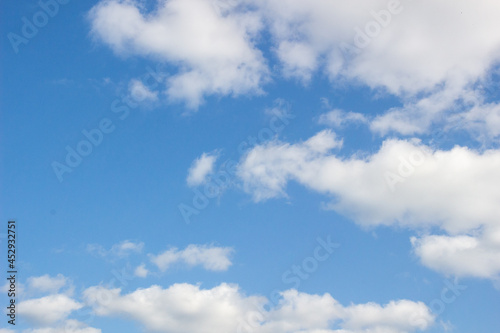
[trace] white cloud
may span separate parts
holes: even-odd
[[[302,143],[292,144],[278,142],[274,142],[254,147],[241,161],[238,174],[243,181],[246,190],[252,194],[257,201],[284,195],[288,181],[294,180],[312,189],[330,195],[335,201],[331,203],[330,207],[353,218],[362,225],[392,224],[397,223],[411,226],[438,225],[450,232],[460,232],[469,231],[485,225],[496,224],[499,211],[500,190],[497,186],[500,182],[500,150],[491,150],[480,153],[458,146],[449,151],[433,150],[417,141],[397,140],[386,140],[378,152],[365,158],[354,155],[349,158],[341,158],[330,152],[337,139],[333,133],[324,131]],[[321,136],[320,144],[312,144]]]
[[[211,154],[203,153],[200,157],[193,162],[188,172],[187,181],[188,186],[193,187],[203,184],[207,181],[207,177],[213,173],[214,169],[215,163],[218,157],[216,154]]]
[[[209,290],[200,290],[199,286],[184,284],[175,284],[166,289],[156,286],[145,289],[140,289],[122,296],[119,289],[106,289],[102,287],[91,287],[84,292],[84,298],[94,309],[97,314],[102,316],[123,315],[141,322],[148,329],[153,331],[174,333],[179,332],[192,332],[217,333],[234,331],[238,322],[244,319],[244,315],[253,308],[254,304],[263,301],[257,297],[246,298],[239,293],[237,287],[225,284],[221,285]]]
[[[65,319],[72,311],[77,310],[84,306],[67,296],[62,294],[55,294],[39,298],[26,300],[19,303],[19,314],[24,317],[25,317],[38,324],[46,325],[55,323],[56,322]]]
[[[41,292],[45,292],[56,293],[65,286],[69,283],[68,279],[61,274],[59,274],[55,277],[51,277],[47,274],[42,276],[36,277],[28,277],[27,282],[29,288],[34,289]]]
[[[4,329],[0,328],[0,333],[15,333],[15,331],[10,329]]]
[[[347,125],[351,123],[354,124],[364,124],[368,123],[368,120],[363,114],[350,111],[348,112],[339,109],[335,109],[321,115],[318,120],[319,124],[323,124],[337,128],[340,128]]]
[[[433,317],[426,305],[420,302],[418,303],[406,300],[390,301],[385,307],[375,303],[371,303],[356,305],[352,305],[346,309],[347,317],[343,326],[353,332],[383,332],[388,333],[395,332],[409,332],[416,329],[425,330],[433,323]]]
[[[270,303],[264,297],[244,295],[237,286],[224,283],[211,289],[202,289],[198,286],[187,284],[175,284],[166,289],[156,286],[138,290],[122,296],[120,289],[108,289],[101,287],[92,287],[85,290],[84,297],[99,316],[126,316],[142,323],[148,330],[173,333],[189,332],[196,333],[246,332],[265,333],[306,332],[357,333],[384,332],[395,333],[412,332],[418,329],[426,329],[433,324],[434,318],[425,304],[405,300],[393,301],[384,306],[373,303],[354,305],[344,307],[328,294],[320,295],[312,295],[290,290],[283,292],[278,304],[267,311],[263,306]],[[335,331],[331,325],[343,327]]]
[[[158,100],[158,92],[156,91],[152,91],[142,83],[142,81],[135,79],[134,79],[130,81],[129,86],[129,93],[133,99],[134,100],[138,102],[153,102]]]
[[[411,240],[415,252],[420,259],[422,264],[432,269],[447,275],[461,276],[469,276],[481,278],[487,278],[495,280],[500,278],[500,228],[497,227],[483,232],[476,236],[466,235],[449,236],[441,235],[430,235],[419,238],[413,237]]]
[[[64,324],[56,327],[49,327],[34,329],[23,330],[23,333],[101,333],[101,330],[92,327],[88,327],[84,324],[75,320],[67,320]],[[0,330],[0,333],[2,333],[2,330]]]
[[[229,247],[220,247],[204,245],[195,245],[191,244],[183,250],[179,250],[176,248],[172,248],[156,256],[150,255],[151,262],[152,262],[162,271],[166,270],[172,265],[176,263],[182,263],[191,266],[195,266],[202,265],[205,269],[213,271],[226,271],[232,264],[230,257],[234,251],[234,249]]]
[[[149,272],[146,267],[145,264],[140,264],[134,271],[134,275],[138,277],[144,278],[148,276]]]
[[[260,93],[262,84],[266,79],[268,71],[261,53],[253,44],[253,40],[262,26],[260,19],[255,13],[247,11],[238,6],[236,1],[184,0],[158,1],[158,7],[154,11],[146,13],[138,1],[102,1],[91,10],[89,14],[93,34],[119,54],[135,54],[164,60],[179,66],[179,72],[171,76],[167,81],[167,94],[171,99],[184,101],[192,108],[198,107],[205,95],[213,94],[220,95],[236,95],[250,93]]]
[[[331,150],[335,146],[336,138],[333,133],[322,131],[320,144],[311,144],[318,135],[302,143],[290,144],[277,141],[254,147],[240,162],[238,174],[246,191],[252,194],[256,201],[285,196],[288,181],[294,181],[328,196],[332,201],[325,206],[349,217],[362,226],[393,225],[397,224],[417,229],[428,229],[437,226],[452,236],[462,236],[457,238],[434,237],[415,242],[416,252],[427,266],[450,274],[492,277],[500,272],[500,267],[497,260],[500,237],[493,238],[483,244],[484,237],[463,237],[477,233],[478,229],[497,230],[500,198],[500,150],[489,150],[481,153],[457,146],[448,151],[434,150],[416,141],[396,140],[386,140],[379,151],[365,157],[356,154],[348,158],[336,156]],[[460,260],[459,251],[468,259]]]
[[[126,257],[134,253],[141,253],[145,244],[141,242],[134,242],[127,240],[122,241],[122,242],[115,244],[107,251],[102,245],[96,244],[87,244],[87,251],[98,255],[104,257],[112,256],[113,257]]]

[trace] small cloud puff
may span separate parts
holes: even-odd
[[[193,187],[203,184],[207,181],[207,177],[214,172],[215,163],[218,157],[216,154],[211,154],[203,153],[200,157],[193,162],[188,172],[187,181],[188,186]]]

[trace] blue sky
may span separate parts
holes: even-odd
[[[17,220],[18,314],[15,328],[3,318],[0,333],[200,332],[313,333],[493,332],[499,329],[500,289],[500,149],[499,61],[500,57],[500,5],[491,1],[343,1],[257,0],[78,1],[46,0],[2,3],[1,20],[2,47],[1,126],[0,136],[2,221]],[[2,304],[7,304],[6,285],[2,287]]]

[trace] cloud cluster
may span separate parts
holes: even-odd
[[[179,250],[176,248],[172,248],[158,255],[150,255],[150,260],[162,271],[166,271],[172,264],[181,263],[191,266],[201,266],[206,269],[212,271],[226,271],[232,264],[230,257],[234,251],[231,247],[220,247],[205,245],[195,245],[191,244],[183,250]]]
[[[425,133],[433,124],[446,122],[451,115],[461,117],[463,129],[479,128],[488,133],[489,139],[498,138],[500,131],[498,104],[484,103],[483,92],[475,88],[478,83],[487,84],[488,73],[500,63],[500,3],[488,0],[481,0],[457,4],[452,0],[434,1],[388,0],[355,0],[350,2],[317,0],[306,1],[290,0],[161,0],[153,11],[147,11],[139,1],[110,0],[100,2],[88,13],[93,35],[119,54],[130,54],[155,58],[173,65],[180,70],[167,79],[167,94],[171,100],[183,100],[192,108],[198,107],[206,95],[235,95],[260,93],[270,73],[258,40],[270,37],[270,51],[276,55],[283,76],[307,82],[316,74],[326,74],[334,84],[362,85],[394,95],[402,102],[403,106],[391,109],[375,118],[371,130],[383,135],[393,131],[406,135]],[[145,99],[157,100],[156,92],[147,91],[136,82],[132,88]]]
[[[70,279],[61,274],[59,274],[54,277],[48,275],[28,277],[26,284],[26,292],[21,293],[21,299],[17,307],[18,314],[29,323],[32,328],[22,330],[23,333],[101,333],[101,330],[91,327],[77,320],[69,318],[74,312],[84,308],[85,304],[77,300],[73,295],[73,286]],[[0,329],[0,333],[9,333],[14,331],[7,329]],[[40,294],[44,295],[40,297],[33,297],[34,294]]]
[[[385,117],[378,121],[373,130],[383,133],[393,130],[405,134],[418,133],[424,131],[445,112],[456,112],[457,103],[466,113],[470,110],[462,98],[464,94],[469,93],[475,83],[484,82],[489,70],[500,62],[500,23],[496,18],[500,12],[500,4],[486,0],[457,5],[455,1],[449,0],[436,2],[431,0],[418,1],[402,0],[356,0],[351,2],[315,0],[305,2],[298,0],[259,0],[262,15],[266,17],[277,45],[276,52],[282,64],[285,76],[294,76],[307,81],[318,71],[325,73],[334,81],[346,81],[350,83],[361,83],[374,89],[381,89],[401,98],[406,105],[405,110],[390,110]],[[420,122],[415,128],[409,128],[415,120],[422,117],[425,123]],[[437,105],[426,103],[428,99],[442,102]],[[388,120],[398,118],[396,125]],[[426,96],[421,100],[417,95]]]
[[[332,78],[341,77],[358,80],[373,88],[382,87],[397,95],[427,91],[441,84],[454,81],[467,82],[481,78],[500,57],[500,22],[495,18],[500,10],[500,4],[486,0],[458,4],[451,0],[437,2],[429,0],[420,1],[400,0],[356,0],[351,2],[315,0],[305,3],[299,0],[259,0],[262,15],[268,18],[273,35],[277,40],[277,52],[287,71],[300,75],[310,75],[311,70],[324,69]]]
[[[354,155],[347,158],[338,156],[331,150],[339,146],[335,133],[322,131],[306,141],[293,144],[275,141],[254,147],[240,162],[238,174],[246,191],[252,194],[256,201],[285,196],[288,182],[295,181],[332,199],[325,206],[349,217],[359,224],[366,227],[381,225],[400,225],[424,231],[439,227],[452,237],[435,236],[414,240],[416,252],[427,266],[456,275],[469,275],[493,278],[500,274],[500,267],[497,260],[500,249],[499,227],[500,203],[500,150],[489,150],[481,153],[459,146],[447,151],[435,150],[415,140],[386,140],[379,151],[365,157]]]
[[[400,333],[426,329],[433,324],[434,318],[429,309],[422,303],[405,300],[393,301],[384,306],[373,303],[343,306],[328,294],[320,295],[313,295],[290,290],[283,292],[277,306],[264,310],[269,301],[265,297],[244,295],[237,286],[224,283],[211,289],[202,289],[198,286],[187,284],[175,284],[165,289],[158,286],[153,286],[122,295],[121,289],[107,289],[103,287],[91,287],[84,291],[84,298],[100,316],[125,316],[140,322],[150,331],[175,333],[190,332],[194,333],[229,332],[281,333],[287,332],[358,333],[381,332]]]

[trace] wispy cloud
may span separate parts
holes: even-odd
[[[318,123],[327,125],[332,127],[339,128],[343,127],[349,124],[366,124],[369,122],[366,116],[360,113],[356,113],[351,111],[347,112],[339,109],[335,109],[321,115],[318,120]]]
[[[135,253],[137,254],[142,252],[145,243],[139,242],[134,242],[126,240],[116,244],[115,244],[107,251],[102,245],[96,244],[87,244],[87,252],[94,254],[104,257],[116,257],[123,258]]]
[[[129,94],[130,94],[134,101],[141,102],[154,102],[158,100],[158,93],[159,92],[150,90],[142,81],[135,79],[134,79],[130,81],[129,86]]]

